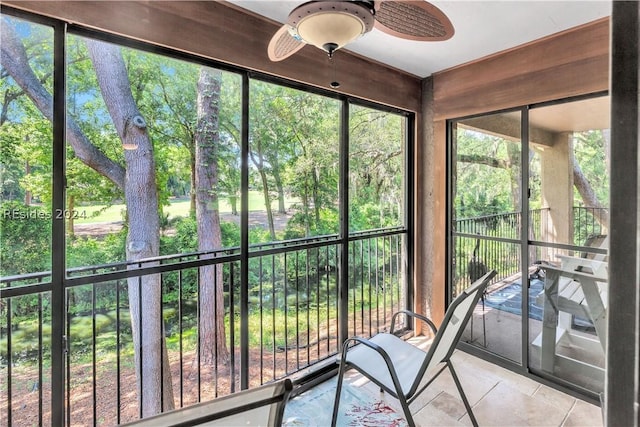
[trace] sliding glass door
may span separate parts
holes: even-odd
[[[609,97],[599,97],[543,106],[529,110],[529,220],[528,229],[530,293],[529,344],[529,367],[533,372],[597,393],[603,392],[606,331],[608,221]]]
[[[608,218],[609,96],[598,96],[532,106],[515,110],[449,121],[450,151],[450,245],[450,298],[454,297],[488,269],[496,270],[498,274],[479,303],[463,337],[467,344],[510,363],[518,370],[527,371],[594,396],[604,389],[604,351],[606,343]]]
[[[451,248],[452,282],[451,293],[453,297],[462,291],[487,270],[496,270],[498,274],[479,304],[462,340],[517,363],[521,362],[522,350],[519,344],[522,339],[522,310],[519,303],[521,299],[521,241],[522,207],[521,198],[521,112],[515,111],[472,118],[452,123],[453,146],[452,155],[452,241]]]

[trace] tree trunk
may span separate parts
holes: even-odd
[[[302,197],[302,202],[304,219],[305,227],[305,236],[307,237],[311,235],[309,207],[308,186],[308,182],[305,176]]]
[[[198,82],[196,144],[196,214],[199,251],[209,251],[222,248],[219,212],[218,185],[219,113],[220,103],[221,75],[219,71],[203,67],[200,71]],[[200,268],[199,293],[200,315],[200,339],[199,358],[201,363],[212,365],[216,360],[220,363],[227,364],[229,355],[226,345],[224,318],[223,273],[222,265],[209,265]],[[207,255],[203,258],[213,258],[213,255]]]
[[[313,181],[312,179],[313,185],[312,190],[314,207],[315,221],[315,228],[317,232],[320,224],[320,210],[321,204],[319,200],[319,187],[320,185],[318,177],[318,173],[314,168],[312,175]]]
[[[576,160],[573,151],[570,149],[570,160],[573,172],[574,185],[578,191],[586,207],[589,207],[601,209],[604,207],[597,198],[596,194],[588,180],[585,176],[580,166]],[[601,226],[607,229],[609,228],[609,214],[608,210],[603,209],[601,215],[594,215],[595,219],[599,222]]]
[[[278,214],[286,214],[285,200],[284,193],[284,188],[282,180],[280,173],[280,166],[276,158],[273,163],[273,174],[277,192],[278,196]]]
[[[258,139],[255,143],[257,153],[250,152],[249,154],[252,162],[258,170],[261,180],[263,191],[263,195],[265,202],[265,206],[270,234],[272,241],[276,240],[273,216],[269,194],[268,181],[264,166],[264,160],[261,142]]]
[[[269,193],[268,183],[267,176],[263,168],[259,168],[259,173],[261,177],[264,198],[270,235],[272,241],[275,241],[276,239],[273,214],[271,207],[271,203]]]
[[[238,214],[237,204],[238,202],[238,197],[235,195],[231,196],[229,196],[228,199],[231,207],[232,213],[232,215],[237,216]]]
[[[74,228],[74,216],[75,202],[75,198],[72,194],[68,197],[67,208],[68,212],[67,231],[68,235],[71,239],[75,237]]]
[[[197,162],[196,157],[196,147],[193,143],[189,149],[190,153],[190,165],[191,169],[190,176],[190,193],[189,191],[190,199],[190,215],[196,216],[196,166]]]
[[[125,64],[119,48],[113,45],[88,39],[86,43],[104,100],[115,127],[123,143],[136,145],[138,149],[125,151],[126,172],[124,190],[127,209],[128,231],[126,249],[127,261],[134,261],[159,255],[159,230],[158,199],[153,148],[146,126],[133,98]],[[160,274],[128,278],[128,288],[139,397],[142,413],[145,417],[174,408],[170,367],[164,339],[162,309],[162,294]],[[132,264],[133,269],[140,265],[149,266],[156,263]]]
[[[519,144],[511,143],[507,143],[507,152],[509,159],[507,170],[510,176],[512,205],[514,212],[520,212],[522,204],[521,203],[521,182],[520,178],[521,164],[521,153]]]
[[[32,195],[31,191],[27,189],[25,192],[24,202],[25,206],[30,206],[32,203]],[[31,171],[31,169],[29,161],[27,160],[25,164],[25,176],[26,176],[30,175]]]

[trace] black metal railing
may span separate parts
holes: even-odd
[[[521,270],[520,228],[522,223],[520,212],[511,212],[456,220],[454,224],[453,272],[454,278],[453,290],[454,296],[471,284],[472,272],[483,270],[480,264],[498,272],[494,280],[498,281],[519,274]],[[586,247],[593,238],[607,234],[608,208],[573,207],[573,242],[561,242],[565,246]],[[530,241],[545,241],[544,232],[550,219],[550,208],[529,211],[527,236]],[[541,247],[531,247],[529,256],[532,261],[543,259]],[[554,252],[554,248],[547,248],[545,253]]]
[[[132,283],[142,295],[145,278],[156,277],[162,301],[159,307],[165,344],[153,350],[166,356],[176,407],[183,407],[240,390],[240,376],[247,376],[250,388],[295,373],[337,354],[340,322],[346,322],[349,333],[368,337],[388,328],[392,312],[406,307],[407,294],[406,259],[406,229],[398,228],[350,234],[348,248],[348,315],[343,319],[340,314],[340,239],[331,236],[252,246],[243,262],[238,248],[204,253],[182,254],[132,262],[68,269],[65,287],[66,302],[65,409],[67,425],[112,425],[138,419],[142,414],[135,371],[142,367],[144,357],[136,362],[129,295]],[[50,425],[51,408],[51,274],[42,273],[0,278],[0,424],[5,425]],[[225,360],[207,360],[198,352],[204,338],[199,332],[207,316],[220,314],[208,312],[201,306],[199,297],[202,268],[215,268],[214,288],[222,279],[225,341],[229,358]],[[248,312],[242,315],[241,262],[248,263]],[[241,363],[243,350],[248,353],[249,365]]]
[[[609,212],[609,208],[579,207],[574,207],[573,210],[574,234],[574,245],[585,245],[595,236],[608,235]]]

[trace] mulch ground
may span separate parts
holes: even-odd
[[[112,363],[102,363],[98,360],[96,364],[95,387],[92,363],[72,366],[70,378],[70,393],[68,397],[70,426],[89,426],[94,425],[109,426],[118,424],[117,397],[117,371]],[[177,353],[172,355],[171,362],[175,408],[219,397],[231,393],[231,370],[229,365],[218,367],[217,376],[213,367],[202,366],[199,376],[194,351],[183,354],[182,373]],[[39,426],[41,417],[43,425],[50,425],[50,384],[47,374],[42,389],[42,410],[39,409],[39,392],[37,367],[15,366],[12,371],[11,426]],[[274,353],[257,350],[250,351],[249,375],[251,388],[295,372],[318,360],[326,358],[329,354],[326,340],[318,345]],[[139,411],[137,400],[135,371],[131,362],[129,367],[122,363],[120,374],[120,424],[138,419]],[[0,424],[8,425],[8,400],[6,384],[2,384],[0,390]],[[235,362],[235,389],[239,391],[239,353]],[[330,352],[336,352],[335,340],[331,341]],[[1,373],[2,382],[6,381],[6,366]]]

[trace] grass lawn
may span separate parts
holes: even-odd
[[[82,224],[106,222],[115,222],[123,220],[124,204],[115,204],[108,207],[101,205],[82,206],[76,207],[76,211],[81,217],[74,222],[77,224]],[[181,198],[179,199],[171,199],[169,205],[163,207],[163,212],[171,218],[182,216],[187,216],[189,212],[190,202],[189,198]],[[262,193],[257,191],[249,191],[249,211],[264,210],[264,199]],[[231,213],[231,207],[227,199],[225,198],[220,200],[219,207],[221,213]],[[297,199],[286,199],[285,202],[287,208],[292,204],[297,202]],[[272,207],[277,210],[277,201],[273,201]]]

